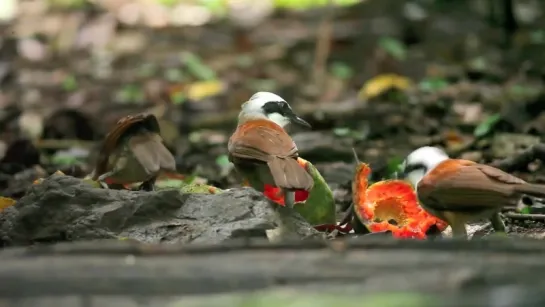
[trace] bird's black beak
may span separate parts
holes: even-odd
[[[289,118],[291,122],[308,128],[312,128],[310,124],[295,114],[296,113],[291,112],[290,113],[287,117]]]

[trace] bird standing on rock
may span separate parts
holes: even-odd
[[[283,189],[286,207],[293,207],[295,200],[295,190],[311,190],[314,183],[310,174],[297,163],[298,151],[296,145],[284,128],[291,122],[311,128],[309,124],[295,114],[287,102],[276,94],[268,92],[258,92],[242,105],[238,120],[238,125],[236,130],[230,138],[228,143],[229,159],[235,166],[236,170],[249,181],[250,185],[262,193],[266,183]]]
[[[467,238],[466,223],[482,219],[489,219],[495,231],[500,232],[505,232],[505,226],[499,214],[502,207],[518,201],[523,194],[539,197],[545,196],[545,185],[532,184],[494,167],[462,159],[450,159],[446,153],[439,148],[425,146],[410,153],[402,164],[404,177],[411,181],[415,188],[422,207],[428,212],[445,221],[451,226],[453,235]]]
[[[99,182],[105,188],[109,188],[104,181],[108,179],[110,183],[123,184],[142,182],[140,190],[154,190],[155,181],[160,172],[164,171],[171,172],[176,172],[176,164],[173,156],[163,143],[158,122],[155,116],[151,114],[138,114],[124,117],[119,120],[114,127],[106,136],[102,144],[95,168],[91,175],[92,179]]]

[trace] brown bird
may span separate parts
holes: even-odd
[[[165,146],[161,137],[159,125],[155,116],[150,114],[138,114],[127,116],[119,120],[114,127],[106,136],[102,144],[95,168],[91,176],[93,180],[99,181],[104,188],[108,188],[105,179],[111,184],[125,184],[137,182],[142,182],[140,190],[153,190],[156,178],[162,171],[173,172],[177,171],[174,157]]]
[[[438,148],[425,146],[413,151],[405,160],[403,164],[405,178],[412,182],[416,189],[421,205],[425,210],[448,223],[452,229],[453,236],[462,236],[467,238],[465,224],[482,219],[489,219],[495,231],[500,232],[505,232],[505,226],[499,214],[502,207],[516,203],[523,194],[539,197],[545,196],[545,185],[527,183],[523,180],[494,167],[462,159],[450,159],[447,154]]]
[[[312,178],[308,172],[297,163],[298,148],[284,128],[290,121],[310,128],[309,124],[295,114],[287,102],[278,95],[268,92],[258,92],[242,105],[242,109],[239,115],[237,129],[230,138],[228,143],[229,159],[235,166],[236,170],[247,179],[251,186],[258,191],[263,192],[265,183],[283,189],[286,207],[293,207],[295,200],[295,190],[311,190],[314,183]]]

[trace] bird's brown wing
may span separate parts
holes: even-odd
[[[480,164],[475,166],[476,167],[484,173],[490,179],[496,181],[500,183],[511,184],[523,184],[527,182],[517,177],[503,171],[497,168],[492,167],[487,165]]]
[[[522,180],[497,169],[483,165],[475,164],[477,165],[464,166],[431,182],[420,181],[424,184],[418,186],[418,195],[422,202],[436,210],[453,211],[463,211],[468,212],[485,210],[505,206],[509,203],[513,195],[513,190],[507,185],[522,183]]]
[[[285,189],[292,190],[302,189],[309,190],[313,188],[313,180],[307,171],[298,164],[297,160],[298,154],[298,150],[295,144],[291,138],[281,127],[265,122],[259,123],[250,123],[239,126],[231,138],[228,145],[229,155],[229,160],[240,166],[258,163],[267,164],[275,186]]]
[[[298,158],[298,152],[297,147],[289,135],[282,130],[275,129],[268,126],[261,126],[257,125],[249,129],[238,129],[229,140],[228,148],[230,156],[234,158],[256,160],[264,162],[268,162],[272,157],[289,158]]]

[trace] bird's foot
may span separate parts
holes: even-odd
[[[139,191],[155,191],[155,180],[147,180],[149,181],[144,181],[138,188]]]
[[[109,189],[109,187],[107,183],[103,181],[99,181],[100,186],[104,189]]]
[[[490,219],[491,225],[495,232],[506,232],[506,227],[499,213],[495,213]]]
[[[155,185],[147,182],[144,182],[139,186],[138,190],[141,191],[155,191]]]

